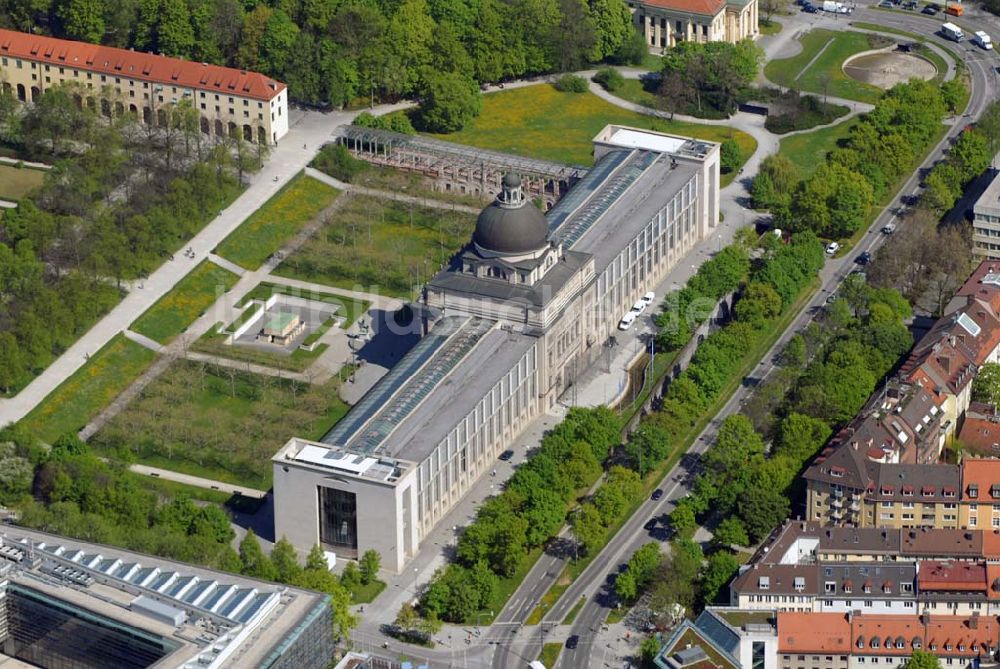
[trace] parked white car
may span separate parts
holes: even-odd
[[[648,306],[652,304],[655,300],[656,296],[654,292],[648,292],[640,299]]]
[[[624,331],[629,330],[635,321],[637,317],[636,313],[630,311],[623,316],[618,325],[618,329]]]
[[[643,313],[648,305],[648,303],[640,299],[634,303],[631,309],[631,312],[637,315]]]
[[[832,255],[836,253],[840,248],[840,244],[837,242],[830,242],[826,248],[826,254]]]

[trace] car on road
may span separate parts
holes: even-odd
[[[811,4],[807,4],[803,6],[803,12],[808,13],[817,13],[819,9],[815,6]]]
[[[509,449],[501,453],[499,457],[499,460],[506,462],[511,460],[514,455],[514,451]]]
[[[840,244],[837,242],[830,242],[826,248],[826,253],[829,255],[833,255],[838,252],[840,248]]]
[[[840,297],[835,293],[831,293],[828,297],[826,301],[827,304],[831,304],[836,301]]]
[[[929,16],[933,16],[937,14],[940,10],[936,5],[927,5],[921,12],[921,13]]]
[[[893,234],[896,228],[896,222],[890,222],[881,228],[881,232],[884,234],[889,235]]]
[[[566,648],[572,650],[577,648],[579,641],[579,635],[572,635],[567,638],[565,645]]]
[[[618,329],[624,331],[629,330],[634,323],[636,319],[636,314],[630,311],[623,316],[620,321],[618,325]]]
[[[871,261],[871,253],[868,251],[864,251],[855,258],[855,262],[860,265],[868,265]]]
[[[663,490],[658,488],[654,490],[650,498],[654,501],[656,501],[662,498],[663,494]]]
[[[631,309],[631,312],[637,315],[639,315],[643,313],[648,305],[648,303],[640,299],[634,303]]]

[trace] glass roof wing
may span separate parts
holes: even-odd
[[[605,179],[629,157],[632,152],[627,150],[622,150],[611,152],[602,157],[590,172],[579,181],[546,215],[549,225],[550,234],[554,233],[577,208],[603,183]]]
[[[348,440],[346,447],[354,451],[369,453],[379,447],[393,430],[402,422],[493,326],[493,322],[480,319],[471,319],[439,349],[435,356],[419,373],[412,376],[409,380],[381,409],[367,425]]]
[[[386,403],[412,376],[416,371],[428,361],[445,342],[453,331],[458,328],[464,318],[450,317],[444,319],[417,343],[351,410],[335,427],[320,440],[325,443],[336,446],[342,446],[379,412]]]
[[[662,154],[648,151],[639,151],[632,154],[630,159],[623,168],[602,184],[600,189],[572,218],[556,231],[555,235],[565,246],[572,247],[620,197]]]

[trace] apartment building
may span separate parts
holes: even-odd
[[[246,141],[273,144],[288,132],[288,99],[286,85],[259,73],[141,52],[0,29],[0,85],[3,91],[29,104],[51,87],[61,84],[74,84],[78,104],[85,104],[109,117],[129,113],[149,124],[166,125],[172,107],[186,99],[199,112],[201,131],[207,135],[242,137]]]
[[[1000,259],[1000,172],[993,170],[993,179],[977,200],[973,206],[973,253],[979,256],[995,260]]]
[[[969,617],[922,615],[876,615],[860,613],[819,613],[777,612],[776,621],[778,664],[779,669],[870,669],[874,667],[899,667],[917,650],[926,650],[937,655],[943,666],[955,669],[971,669],[994,663],[994,655],[1000,642],[1000,625],[995,617],[973,615]]]
[[[704,42],[724,41],[734,43],[746,38],[756,38],[759,34],[758,0],[630,0],[628,4],[637,28],[641,31],[652,50],[660,52],[685,41]]]

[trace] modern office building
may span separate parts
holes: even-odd
[[[23,102],[32,102],[48,89],[61,83],[75,83],[78,104],[86,104],[108,116],[130,113],[150,124],[165,125],[171,107],[187,99],[199,113],[202,133],[220,136],[238,136],[248,141],[273,144],[288,132],[288,99],[286,85],[259,73],[141,52],[0,29],[0,84],[4,92],[15,96]]]
[[[254,580],[117,549],[15,527],[0,528],[0,665],[39,667],[43,669],[144,669],[148,667],[159,669],[320,669],[329,665],[334,653],[331,604],[327,595]]]
[[[500,195],[480,215],[471,241],[426,287],[422,306],[428,332],[319,443],[292,438],[273,458],[276,534],[305,549],[318,541],[341,556],[354,557],[370,547],[380,552],[385,566],[398,570],[415,554],[423,538],[487,470],[532,419],[547,411],[599,357],[621,317],[639,297],[651,289],[718,223],[719,153],[718,144],[610,125],[594,139],[596,165],[545,215],[527,200],[517,177],[506,177]]]
[[[756,38],[759,34],[758,0],[629,0],[628,4],[636,26],[643,34],[652,50],[659,52],[686,41],[701,42],[725,41],[733,43],[748,38]]]

